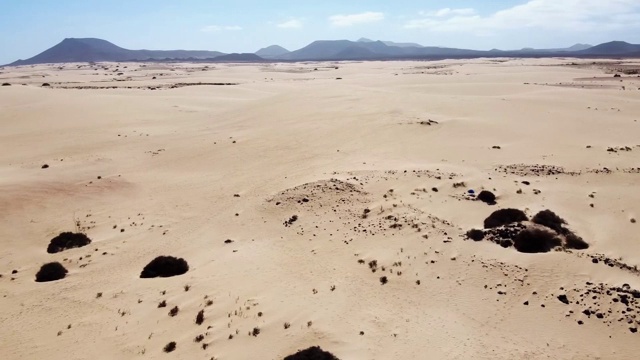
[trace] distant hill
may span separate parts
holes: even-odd
[[[576,44],[572,46],[567,48],[560,48],[544,49],[524,48],[518,51],[525,52],[534,53],[549,52],[571,52],[584,50],[588,49],[592,47],[592,45],[584,44]]]
[[[589,57],[640,57],[640,45],[619,41],[615,41],[593,46],[585,44],[577,44],[567,48],[504,50],[493,49],[486,51],[428,46],[412,43],[398,43],[390,41],[378,41],[362,38],[357,41],[343,40],[317,40],[300,49],[291,52],[276,44],[259,50],[255,53],[227,54],[215,51],[193,50],[131,50],[119,47],[105,40],[90,38],[68,38],[49,49],[27,60],[19,60],[9,65],[24,65],[48,63],[112,61],[167,61],[180,60],[184,61],[239,62],[286,61],[318,61],[363,60],[418,59],[468,58],[483,57],[552,57],[556,56]]]
[[[24,60],[19,60],[9,65],[26,65],[48,63],[83,62],[114,61],[118,61],[162,59],[185,59],[192,58],[197,59],[212,58],[225,54],[217,51],[167,50],[130,50],[119,47],[105,40],[92,38],[68,38],[53,47],[31,58]]]
[[[277,57],[282,56],[289,53],[290,51],[278,45],[273,45],[266,47],[259,50],[255,52],[255,54],[263,58],[273,58]]]
[[[212,59],[206,59],[211,60],[218,62],[261,62],[265,60],[265,59],[255,54],[251,53],[234,53],[218,56]]]
[[[422,47],[424,46],[416,43],[405,43],[389,41],[382,41],[385,45],[399,47]],[[365,38],[361,38],[356,41],[358,42],[374,42],[376,41]]]
[[[595,55],[628,56],[640,56],[640,44],[632,44],[622,41],[613,41],[611,42],[605,43],[591,47],[587,49],[575,52],[584,55]]]

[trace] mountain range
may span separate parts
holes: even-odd
[[[281,46],[275,45],[260,49],[254,53],[228,54],[216,51],[196,50],[131,50],[120,47],[105,40],[92,38],[67,38],[58,44],[31,58],[8,64],[13,66],[49,63],[115,61],[204,61],[235,62],[239,61],[252,62],[269,61],[372,60],[465,58],[490,57],[551,57],[560,56],[583,57],[640,57],[640,45],[619,41],[614,41],[593,46],[584,44],[577,44],[567,48],[547,49],[536,49],[526,48],[518,50],[502,50],[494,49],[487,51],[428,46],[412,43],[399,43],[391,41],[378,41],[362,38],[356,41],[344,40],[320,40],[294,51],[289,51]]]

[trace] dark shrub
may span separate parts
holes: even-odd
[[[44,164],[40,167],[43,169],[45,169],[49,168],[49,165],[48,164]]]
[[[298,351],[298,352],[292,355],[287,356],[282,360],[339,360],[337,357],[330,353],[322,350],[319,346],[315,346],[307,349]]]
[[[522,231],[513,239],[516,250],[525,253],[541,253],[548,252],[553,248],[561,245],[561,240],[553,233],[549,231],[538,229],[527,229]]]
[[[204,321],[204,310],[200,310],[197,315],[196,318],[195,322],[197,325],[201,325]]]
[[[572,232],[568,232],[565,236],[565,247],[569,249],[584,250],[589,248],[589,244],[584,241],[583,239]]]
[[[53,238],[48,246],[47,251],[49,253],[57,253],[69,249],[82,247],[87,245],[91,243],[91,239],[82,233],[62,232],[57,236]]]
[[[493,193],[489,191],[483,190],[477,195],[477,199],[490,205],[495,205],[496,203],[496,197]]]
[[[380,276],[380,281],[382,285],[384,285],[388,283],[388,278],[386,276],[382,276],[381,278]]]
[[[467,237],[475,241],[479,241],[483,240],[484,236],[485,236],[484,231],[477,229],[473,229],[471,230],[470,230],[466,233]]]
[[[36,275],[35,282],[46,282],[59,280],[65,278],[68,271],[65,269],[63,265],[58,262],[52,262],[43,265],[40,269]]]
[[[484,220],[484,228],[493,228],[505,225],[516,222],[528,221],[526,214],[522,211],[517,209],[508,208],[494,211],[489,217]]]
[[[544,210],[539,212],[533,217],[531,221],[537,224],[542,225],[554,230],[559,233],[563,233],[566,231],[563,227],[563,225],[567,224],[566,221],[550,210]]]
[[[169,312],[169,316],[173,317],[177,315],[179,311],[179,310],[178,306],[174,306]]]
[[[140,275],[140,278],[170,277],[184,274],[190,269],[187,263],[184,259],[171,256],[158,256],[147,265],[144,268]]]
[[[44,83],[43,82],[42,87],[47,87],[52,86],[48,83]]]
[[[163,349],[163,350],[165,353],[169,353],[175,350],[177,346],[176,342],[172,341],[173,342],[169,342]]]
[[[2,86],[11,86],[11,84],[9,83],[3,83]]]

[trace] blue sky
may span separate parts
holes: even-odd
[[[578,42],[595,44],[612,40],[622,40],[640,44],[640,0],[452,0],[394,1],[372,0],[366,1],[324,0],[320,1],[286,0],[259,1],[255,0],[185,0],[181,1],[155,0],[0,0],[0,64],[33,56],[68,37],[98,37],[130,49],[198,49],[228,52],[252,52],[267,45],[278,44],[293,50],[319,39],[350,39],[367,38],[476,49],[536,47],[540,48],[568,46]]]

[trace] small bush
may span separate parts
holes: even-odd
[[[493,228],[517,222],[527,221],[528,219],[526,215],[523,211],[517,209],[507,208],[494,211],[491,215],[484,220],[484,228]]]
[[[194,342],[198,343],[202,341],[203,339],[204,341],[204,336],[205,335],[201,334],[197,336],[196,336],[194,340]]]
[[[44,83],[40,86],[45,87],[47,87],[52,86],[48,83]]]
[[[561,245],[561,239],[559,238],[553,233],[549,231],[538,229],[527,229],[520,232],[513,240],[514,244],[513,244],[517,251],[525,253],[541,253],[548,252],[552,249]]]
[[[169,342],[163,349],[164,352],[167,353],[173,352],[176,349],[177,345],[175,341],[171,341],[173,342]]]
[[[197,315],[196,318],[195,322],[197,325],[201,325],[204,321],[204,310],[200,310]]]
[[[531,221],[537,224],[542,225],[556,231],[557,232],[562,234],[566,231],[563,226],[568,223],[552,211],[550,210],[544,210],[539,212],[533,217]]]
[[[301,350],[296,353],[292,355],[287,356],[282,360],[340,360],[336,356],[330,353],[323,350],[319,346],[315,346],[304,350]]]
[[[47,282],[59,280],[64,278],[68,272],[64,266],[58,262],[52,262],[43,265],[37,273],[35,281],[38,282]]]
[[[475,241],[479,241],[483,240],[485,235],[484,231],[477,229],[472,229],[467,232],[466,235],[469,239],[471,239]]]
[[[252,336],[257,337],[260,333],[260,329],[258,327],[254,327],[251,333]]]
[[[493,193],[489,191],[483,190],[477,195],[477,199],[490,205],[495,205],[496,203],[496,197]]]
[[[158,308],[163,308],[167,306],[167,304],[166,300],[162,300],[158,305]]]
[[[177,315],[179,311],[179,310],[178,306],[174,306],[169,312],[169,316],[173,317]]]
[[[140,275],[140,278],[172,277],[184,274],[190,269],[187,263],[184,259],[171,256],[158,256],[147,265],[144,268]]]
[[[381,278],[380,276],[380,281],[382,285],[384,285],[388,283],[388,278],[386,276],[382,276]]]
[[[57,236],[51,239],[50,243],[47,248],[47,253],[57,253],[69,249],[82,247],[90,244],[92,240],[82,233],[62,232]]]
[[[572,232],[569,232],[569,233],[565,235],[565,247],[569,249],[584,250],[589,248],[589,244],[583,240],[583,239]]]
[[[9,83],[2,83],[2,86],[11,86],[11,84]]]

